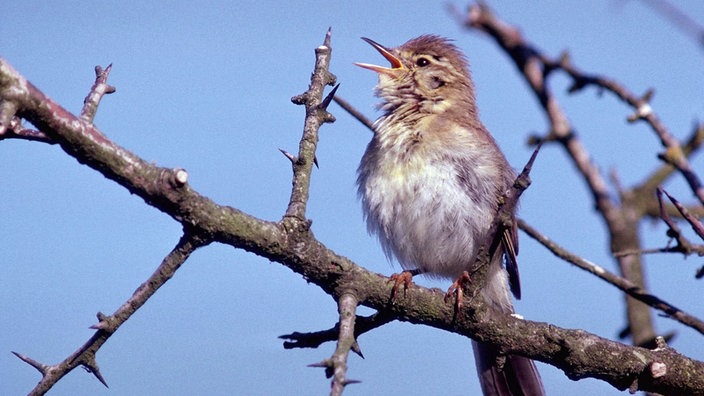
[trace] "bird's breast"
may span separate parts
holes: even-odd
[[[423,135],[410,130],[397,130],[392,133],[378,134],[368,147],[359,169],[359,189],[370,232],[377,234],[387,255],[396,257],[405,269],[418,268],[432,275],[451,278],[457,276],[470,265],[475,253],[476,237],[483,234],[491,221],[494,207],[472,201],[461,181],[456,163],[427,141]]]

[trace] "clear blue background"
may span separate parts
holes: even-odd
[[[303,123],[303,108],[290,103],[290,97],[305,91],[314,60],[313,48],[321,44],[328,26],[333,26],[332,69],[341,84],[339,93],[371,118],[376,117],[372,92],[377,77],[352,62],[384,62],[359,36],[367,36],[391,47],[426,32],[454,38],[471,60],[482,118],[516,168],[522,167],[532,151],[524,143],[529,132],[546,132],[546,119],[507,57],[483,34],[465,32],[448,13],[443,2],[307,2],[306,6],[277,2],[95,2],[89,3],[22,1],[3,5],[0,27],[0,54],[41,90],[76,113],[94,80],[93,66],[114,63],[110,81],[118,92],[103,99],[96,125],[112,140],[158,165],[188,169],[191,186],[221,204],[234,206],[266,220],[278,220],[284,212],[290,189],[290,165],[277,148],[295,152]],[[53,146],[16,140],[0,142],[0,314],[0,395],[26,394],[40,377],[36,371],[10,354],[11,349],[47,363],[56,363],[89,339],[96,312],[113,313],[152,272],[180,237],[179,224]],[[330,386],[321,369],[305,367],[331,355],[332,342],[316,350],[283,350],[279,334],[325,329],[336,323],[336,305],[327,295],[281,265],[218,244],[199,251],[97,354],[109,391],[84,370],[74,370],[51,391],[56,395],[326,394]],[[655,87],[654,109],[674,134],[684,138],[703,111],[703,49],[639,1],[601,0],[588,2],[540,1],[524,5],[508,1],[491,5],[502,18],[517,25],[530,40],[552,57],[567,49],[580,69],[610,75],[638,94]],[[359,339],[366,359],[349,358],[349,378],[363,381],[348,388],[348,395],[478,393],[469,339],[421,326],[394,322]],[[317,156],[321,167],[314,171],[309,211],[316,236],[335,251],[372,270],[387,274],[394,272],[375,240],[367,235],[355,193],[355,169],[371,134],[336,105],[330,106],[338,122],[323,127]],[[614,288],[555,258],[523,235],[520,259],[524,296],[516,308],[527,318],[614,338],[624,325],[623,298]],[[602,226],[583,183],[558,146],[546,146],[533,171],[533,184],[523,197],[520,215],[553,239],[586,258],[614,270]],[[628,125],[624,118],[633,111],[607,94],[600,98],[593,89],[568,97],[564,92],[570,80],[561,75],[550,81],[567,113],[604,175],[616,170],[624,187],[635,185],[660,165],[654,154],[662,149],[656,137],[644,124]],[[703,318],[702,283],[692,278],[702,259],[673,256],[647,256],[648,281],[654,293],[691,313]],[[609,385],[595,380],[570,381],[558,370],[542,364],[540,368],[548,394],[617,394]],[[678,330],[672,346],[688,356],[704,360],[701,335],[659,316],[655,322],[659,332]],[[661,247],[667,242],[662,225],[645,222],[642,227],[645,247]],[[704,6],[697,2],[674,2],[696,19],[704,20]],[[691,195],[678,176],[667,187],[684,201],[691,202]],[[447,283],[417,279],[418,283],[445,288]],[[704,175],[700,157],[693,164]]]

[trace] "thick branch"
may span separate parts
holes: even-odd
[[[0,101],[13,101],[19,114],[33,122],[41,131],[59,142],[66,152],[143,198],[149,204],[165,212],[207,240],[214,240],[252,252],[283,264],[337,299],[353,289],[359,304],[386,312],[400,320],[431,326],[495,344],[508,353],[515,353],[546,362],[564,370],[570,378],[578,379],[589,376],[602,379],[621,389],[632,387],[637,379],[637,388],[664,393],[697,393],[704,389],[704,364],[684,357],[667,348],[652,351],[628,346],[579,331],[562,329],[548,324],[527,321],[508,316],[487,315],[486,307],[478,303],[479,299],[465,299],[463,311],[458,314],[453,305],[444,303],[444,293],[411,285],[402,298],[389,305],[390,286],[386,277],[370,272],[328,249],[315,238],[301,219],[279,223],[263,221],[229,207],[218,205],[189,188],[178,172],[153,166],[107,139],[97,128],[70,114],[28,83],[5,62],[0,60]],[[96,334],[105,334],[106,330],[99,330]]]

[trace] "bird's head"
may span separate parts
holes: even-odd
[[[418,112],[440,114],[446,112],[448,108],[474,104],[474,91],[468,69],[467,61],[458,48],[447,39],[436,35],[424,35],[411,40],[396,48],[387,48],[368,38],[363,38],[389,61],[391,66],[387,67],[364,63],[356,63],[356,65],[379,73],[379,83],[376,88],[377,95],[385,101],[380,106],[388,112],[404,105],[412,105]]]

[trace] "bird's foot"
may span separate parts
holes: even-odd
[[[407,288],[413,283],[412,278],[421,272],[418,270],[406,270],[399,273],[395,273],[390,276],[389,282],[394,282],[391,294],[391,300],[393,301],[397,293],[400,286],[403,285],[404,295]]]
[[[445,302],[447,303],[451,298],[455,297],[455,307],[458,312],[462,309],[464,293],[464,289],[467,284],[472,281],[467,271],[463,271],[463,272],[452,284],[449,288],[445,296]]]

